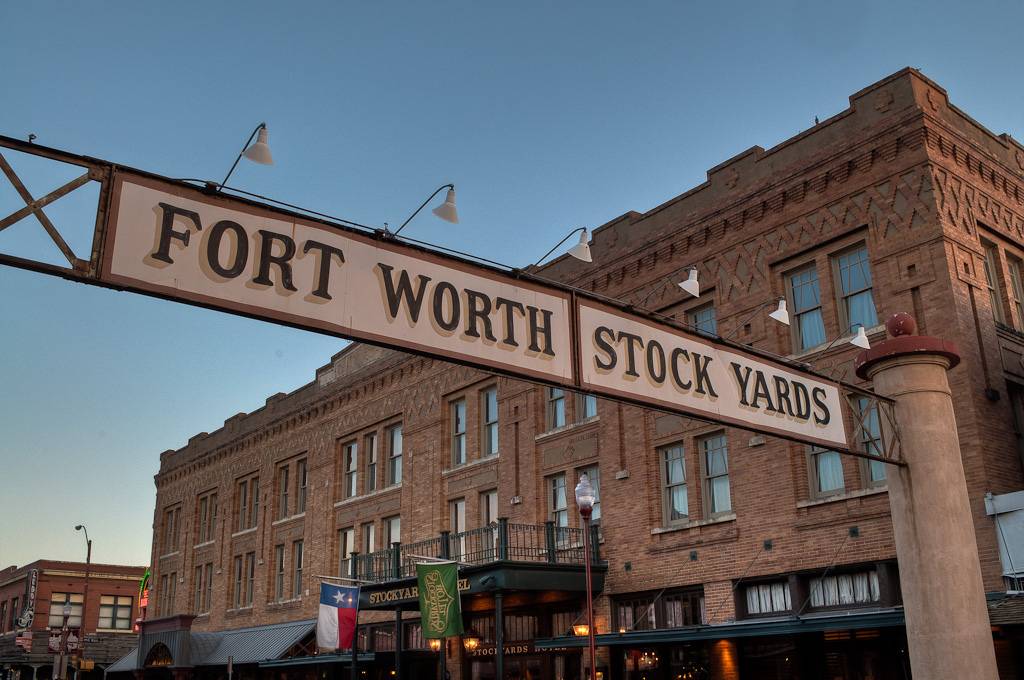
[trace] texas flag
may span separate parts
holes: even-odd
[[[352,648],[358,612],[359,587],[342,586],[325,583],[320,583],[320,603],[316,631],[318,648],[332,650]]]

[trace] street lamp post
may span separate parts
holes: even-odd
[[[596,494],[585,472],[581,477],[575,489],[576,502],[584,522],[584,558],[586,589],[588,636],[591,680],[596,680],[597,676],[596,665],[595,629],[594,622],[591,565],[590,529],[590,523],[593,507],[596,500]]]
[[[76,531],[83,531],[86,541],[87,553],[85,579],[84,586],[80,632],[79,649],[78,654],[83,659],[85,658],[84,651],[85,640],[86,614],[88,600],[91,566],[91,539],[89,539],[87,529],[83,524],[74,526]]]
[[[72,607],[70,597],[65,601],[62,612],[63,618],[59,648],[59,653],[57,662],[54,666],[52,676],[55,680],[65,680],[67,667],[67,650],[69,630],[69,619],[72,612]]]

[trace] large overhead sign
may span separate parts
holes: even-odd
[[[567,384],[572,383],[570,295],[404,246],[257,208],[226,197],[118,172],[115,176],[101,278],[110,283],[360,339]]]
[[[0,254],[0,262],[92,283],[141,292],[454,361],[518,377],[532,379],[821,446],[851,451],[844,419],[851,421],[841,384],[772,357],[635,313],[583,292],[523,273],[515,274],[277,208],[114,165],[0,138],[1,145],[89,167],[89,178],[103,183],[93,251],[87,262],[65,252],[73,268],[63,269]],[[51,233],[41,207],[84,183],[81,177],[39,200],[22,192],[27,207],[0,221],[0,229],[33,213]],[[0,166],[15,183],[12,170],[0,154]]]

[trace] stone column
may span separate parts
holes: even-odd
[[[959,363],[959,353],[954,344],[936,338],[914,335],[916,324],[909,314],[895,314],[885,323],[891,338],[860,354],[856,360],[857,376],[872,380],[875,392],[893,399],[904,467],[888,466],[888,488],[904,605],[912,674],[923,680],[997,680],[998,675],[977,548],[947,371]]]

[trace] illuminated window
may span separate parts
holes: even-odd
[[[114,630],[130,630],[131,624],[133,598],[128,596],[101,595],[98,628]]]
[[[71,612],[68,621],[68,626],[72,628],[79,628],[82,624],[83,595],[78,593],[55,592],[51,594],[48,625],[51,629],[59,629],[63,627],[63,611],[65,604],[71,604]],[[19,614],[14,612],[14,620]]]

